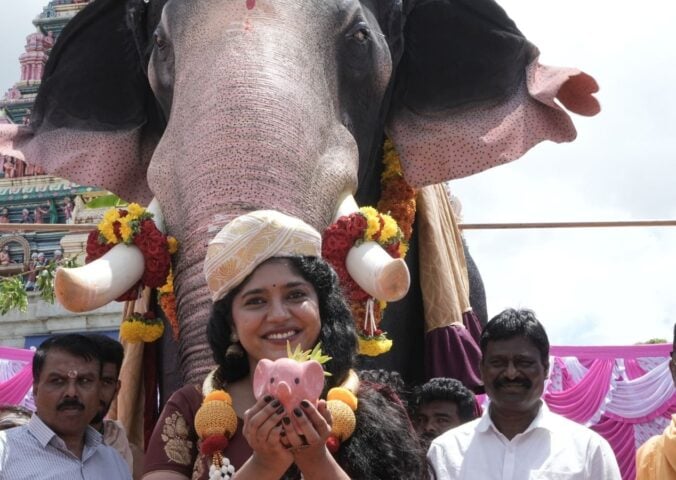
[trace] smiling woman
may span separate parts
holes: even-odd
[[[208,325],[207,335],[217,369],[208,376],[201,389],[190,384],[177,391],[167,403],[149,444],[146,461],[146,479],[229,478],[275,479],[284,478],[325,479],[340,478],[425,478],[424,452],[420,449],[405,412],[400,405],[375,390],[371,384],[360,384],[351,369],[357,347],[357,338],[351,314],[340,292],[336,274],[319,256],[321,237],[313,228],[298,219],[273,211],[258,211],[236,218],[222,229],[209,246],[204,269],[214,305]],[[251,378],[259,361],[287,357],[287,346],[308,350],[319,344],[330,359],[324,366],[327,374],[323,396],[316,404],[306,398],[287,410],[273,394],[255,400]],[[205,427],[200,405],[208,406],[210,413],[217,402],[226,403],[224,416],[236,415],[236,432],[221,430],[212,412]],[[215,452],[207,440],[198,443],[198,432],[205,429],[227,439]],[[355,422],[353,434],[346,433],[340,408],[349,404]]]

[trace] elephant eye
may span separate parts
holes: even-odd
[[[367,26],[364,22],[359,22],[352,28],[348,34],[348,39],[355,41],[358,44],[363,45],[367,43],[371,36],[371,32]]]
[[[300,379],[299,378],[295,378],[294,381],[297,385],[298,384],[300,383]]]
[[[273,384],[275,380],[274,381],[274,377],[271,377],[270,379],[270,383]]]
[[[159,48],[157,49],[163,50],[166,46],[166,41],[156,32],[154,35],[154,39],[155,45]]]

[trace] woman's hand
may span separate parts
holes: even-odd
[[[332,419],[325,400],[319,400],[316,409],[308,400],[303,400],[300,405],[291,412],[294,418],[292,423],[287,416],[283,421],[287,433],[281,440],[293,455],[293,460],[301,471],[304,479],[309,480],[350,479],[337,463],[326,447],[326,443],[331,431]]]
[[[319,400],[318,404],[316,408],[307,400],[303,400],[300,405],[291,412],[289,412],[289,416],[283,418],[283,424],[286,432],[286,436],[282,438],[282,442],[294,456],[294,460],[297,456],[307,457],[317,453],[325,449],[325,445],[331,431],[331,416],[324,400]],[[292,421],[290,415],[294,417]]]
[[[254,405],[244,413],[244,423],[242,433],[254,452],[252,457],[251,462],[271,472],[280,472],[279,477],[283,474],[293,462],[293,456],[284,446],[281,441],[283,434],[282,419],[286,414],[283,407],[279,401],[270,396],[265,396],[257,401]]]

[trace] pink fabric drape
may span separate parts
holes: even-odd
[[[32,385],[32,359],[34,352],[30,350],[25,350],[6,347],[0,347],[0,360],[26,363],[19,372],[10,378],[4,381],[0,381],[0,404],[9,404],[16,405],[22,403]]]
[[[570,388],[559,392],[545,391],[544,398],[551,410],[579,423],[586,423],[592,420],[602,406],[610,388],[610,376],[613,370],[613,362],[609,360],[597,360],[592,365],[582,380]]]
[[[616,456],[624,480],[633,480],[635,476],[635,456],[637,447],[652,435],[659,434],[668,422],[671,414],[676,413],[676,390],[668,367],[669,357],[672,345],[667,344],[620,347],[554,347],[550,349],[551,381],[547,383],[543,397],[552,410],[578,422],[588,425],[608,440]],[[652,361],[639,364],[639,359]],[[652,368],[644,367],[652,363]]]

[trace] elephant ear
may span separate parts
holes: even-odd
[[[261,359],[258,363],[255,369],[253,379],[253,390],[255,398],[258,399],[265,394],[269,383],[270,377],[274,369],[274,362],[268,359]]]
[[[572,141],[576,136],[576,131],[568,114],[554,99],[575,113],[592,116],[601,109],[592,94],[599,89],[593,78],[577,69],[547,67],[538,63],[539,52],[522,34],[500,6],[490,0],[412,0],[407,4],[404,32],[404,51],[396,73],[393,102],[386,127],[401,156],[403,169],[408,182],[418,187],[470,175],[516,159],[536,144],[547,139],[558,143]]]
[[[43,167],[47,172],[81,184],[105,188],[130,201],[137,201],[147,204],[152,196],[146,181],[146,171],[163,126],[151,91],[138,56],[133,34],[127,26],[127,2],[118,0],[97,0],[86,7],[65,27],[51,52],[34,106],[30,127],[7,125],[0,127],[0,152]]]

